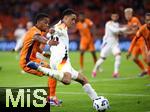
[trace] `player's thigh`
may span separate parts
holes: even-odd
[[[147,63],[150,67],[150,51],[148,51],[147,56]]]
[[[141,53],[140,47],[139,46],[135,46],[132,51],[131,54],[133,58],[138,58],[138,57]]]
[[[95,48],[93,40],[92,42],[91,40],[88,47],[88,51],[92,52],[95,51]]]
[[[107,44],[101,47],[100,57],[106,57],[110,54],[111,50],[111,49],[110,45]]]
[[[89,82],[88,81],[88,80],[86,76],[80,73],[78,73],[78,77],[75,79],[73,79],[83,85]]]
[[[143,60],[146,61],[144,62],[148,64],[149,62],[148,53],[149,55],[147,48],[145,47],[147,46],[143,47],[142,54]]]
[[[121,50],[120,49],[119,44],[115,44],[117,45],[112,46],[112,53],[114,56],[120,54],[121,54]]]
[[[31,74],[39,76],[43,76],[44,74],[41,72],[40,72],[37,70],[32,69],[26,66],[26,67],[23,68],[24,71]]]
[[[79,73],[77,72],[79,71],[77,71],[72,67],[70,62],[66,62],[62,68],[61,71],[64,72],[70,73],[71,77],[72,81],[73,80],[77,79]]]
[[[88,44],[86,41],[81,40],[80,45],[80,50],[83,51],[81,50],[86,51],[87,50],[89,45]]]

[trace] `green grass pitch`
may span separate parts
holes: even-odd
[[[93,67],[94,66],[92,57],[91,57],[90,53],[86,53],[84,57],[85,57],[84,62],[85,67],[84,70],[84,74],[88,77],[89,81],[95,90],[97,91],[98,95],[103,95],[107,97],[109,99],[110,103],[111,109],[106,112],[150,112],[150,77],[146,76],[141,78],[137,77],[137,75],[140,71],[134,63],[125,59],[125,53],[122,53],[122,59],[120,71],[121,76],[117,79],[112,78],[112,74],[113,70],[114,60],[113,56],[109,56],[107,59],[104,63],[102,67],[104,71],[102,73],[98,73],[97,77],[96,78],[92,78],[91,76],[91,72]],[[35,87],[46,87],[47,85],[47,77],[38,77],[33,75],[25,74],[21,74],[20,71],[21,71],[19,67],[18,60],[16,60],[16,53],[6,52],[0,52],[0,66],[2,66],[2,70],[0,72],[0,87],[30,87],[28,86]],[[59,107],[53,107],[51,108],[51,112],[95,112],[95,110],[93,109],[91,100],[89,98],[84,92],[81,85],[76,83],[72,81],[72,85],[66,86],[60,83],[58,83],[57,90],[57,96],[61,99],[63,100],[63,106]],[[71,52],[70,55],[72,65],[75,69],[79,70],[79,52]],[[97,56],[99,55],[97,52]]]

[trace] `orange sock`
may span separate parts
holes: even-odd
[[[57,81],[54,79],[49,77],[48,80],[49,94],[50,97],[55,97],[56,95],[56,89]]]
[[[144,71],[145,69],[144,65],[141,60],[137,59],[133,61],[138,65],[138,66],[140,69]]]
[[[83,68],[83,55],[80,54],[80,66],[82,70]]]

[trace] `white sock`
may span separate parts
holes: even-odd
[[[100,58],[99,58],[96,63],[94,67],[93,72],[96,72],[104,61],[104,59]]]
[[[48,75],[60,81],[62,81],[64,74],[64,73],[57,70],[55,70],[47,68],[40,66],[39,65],[38,70],[42,72],[46,75]]]
[[[121,60],[121,56],[119,55],[118,54],[115,58],[114,71],[114,73],[118,73],[119,71],[120,64]]]
[[[89,83],[88,83],[84,85],[83,88],[84,90],[93,101],[95,99],[98,98],[97,94],[94,89],[93,89]]]

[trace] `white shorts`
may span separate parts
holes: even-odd
[[[102,44],[100,56],[103,57],[107,57],[111,52],[114,56],[115,55],[121,52],[119,45],[119,43],[114,44],[110,44],[105,42],[105,43]]]
[[[70,73],[73,80],[76,80],[79,74],[79,72],[77,71],[72,67],[70,62],[68,61],[64,62],[66,63],[59,64],[55,64],[51,63],[50,65],[52,69],[58,70],[64,72],[66,72]]]

